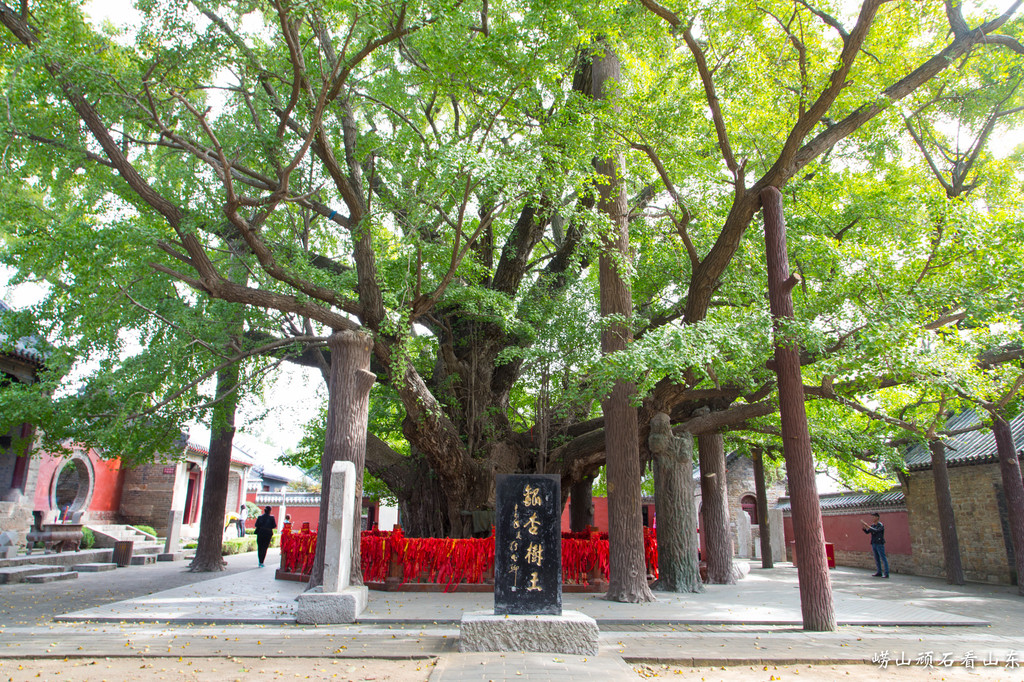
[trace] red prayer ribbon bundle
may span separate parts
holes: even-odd
[[[376,530],[363,531],[361,535],[361,565],[364,583],[382,583],[389,577],[393,565],[400,568],[400,583],[431,583],[443,585],[446,592],[454,590],[460,584],[482,584],[494,572],[494,537],[478,538],[407,538],[399,527],[392,532]],[[607,533],[590,532],[562,534],[562,560],[563,580],[565,584],[589,585],[592,580],[599,578],[607,581],[609,577],[609,546]],[[281,570],[290,573],[309,574],[315,557],[317,534],[304,527],[301,533],[293,533],[286,526],[281,537]],[[656,578],[658,553],[656,530],[644,528],[644,548],[647,573]]]

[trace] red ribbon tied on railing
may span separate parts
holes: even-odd
[[[399,527],[392,531],[371,530],[362,532],[360,546],[363,583],[381,583],[388,578],[393,562],[400,570],[400,583],[432,583],[443,585],[446,591],[453,591],[460,584],[481,584],[494,573],[494,537],[457,539],[453,538],[407,538]],[[562,570],[564,584],[589,585],[594,578],[609,579],[609,546],[607,533],[589,531],[581,533],[562,533]],[[317,534],[304,525],[302,533],[284,532],[281,536],[281,566],[284,572],[310,574],[315,556]],[[644,551],[647,574],[656,578],[658,555],[656,530],[644,528]]]

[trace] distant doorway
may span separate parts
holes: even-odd
[[[200,474],[197,467],[192,463],[190,463],[187,483],[186,496],[183,519],[183,524],[191,524],[195,522],[198,516],[197,509],[197,500],[199,488],[199,478]]]
[[[748,514],[751,525],[757,525],[759,522],[757,512],[757,504],[755,496],[748,494],[742,497],[740,501],[742,510]]]

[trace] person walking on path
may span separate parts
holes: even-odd
[[[880,515],[873,512],[872,517],[873,523],[870,525],[862,520],[863,532],[872,536],[870,542],[876,565],[876,572],[872,577],[878,577],[889,578],[889,567],[886,555],[884,533],[884,526],[880,520]]]
[[[259,567],[263,567],[268,548],[270,544],[276,524],[276,519],[271,514],[271,506],[266,506],[262,515],[258,517],[255,523],[255,531],[257,542],[257,546]]]
[[[238,535],[241,538],[245,536],[245,526],[248,516],[248,511],[247,506],[244,502],[240,507],[239,515],[236,520],[236,524]]]

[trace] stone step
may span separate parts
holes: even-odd
[[[141,543],[137,542],[133,544],[133,554],[136,555],[140,554],[147,555],[152,554],[154,555],[163,553],[164,543]]]
[[[182,561],[185,557],[184,552],[171,552],[169,553],[161,553],[157,555],[157,560],[161,562],[178,561]]]
[[[23,582],[29,577],[42,574],[52,573],[59,570],[53,566],[30,564],[27,565],[0,567],[0,584],[6,584]]]
[[[74,565],[72,566],[72,570],[79,572],[101,572],[114,570],[118,567],[116,563],[94,562],[96,563],[86,563]]]
[[[131,558],[131,565],[144,565],[156,563],[157,554],[134,554]]]
[[[66,571],[64,572],[47,573],[30,576],[25,579],[26,582],[35,584],[66,580],[77,579],[79,576],[78,572],[74,571]]]

